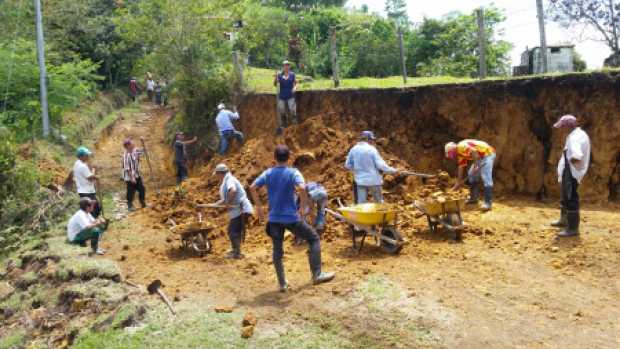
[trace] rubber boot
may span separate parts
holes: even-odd
[[[288,283],[285,277],[285,273],[283,264],[282,260],[278,260],[280,261],[275,261],[273,262],[276,273],[277,278],[278,280],[279,288],[280,292],[286,292],[287,289],[288,291]]]
[[[568,237],[575,236],[579,235],[580,214],[578,210],[576,211],[566,211],[567,226],[562,232],[558,233],[558,237]]]
[[[334,279],[335,275],[335,273],[331,272],[321,272],[313,278],[313,284],[315,284],[315,285],[328,282]]]
[[[480,189],[478,183],[472,183],[470,186],[470,196],[468,200],[467,199],[466,204],[477,204],[478,202],[479,195]]]
[[[493,187],[485,187],[484,190],[484,202],[481,208],[483,211],[487,211],[491,210],[492,205]]]
[[[230,236],[231,247],[231,251],[225,256],[225,258],[232,259],[239,259],[243,258],[243,254],[242,256],[240,249],[241,241],[241,236]]]
[[[567,223],[567,218],[566,211],[562,206],[561,210],[561,214],[559,219],[550,223],[551,226],[556,227],[566,227]]]

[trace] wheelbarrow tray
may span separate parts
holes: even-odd
[[[395,221],[398,211],[391,206],[386,204],[368,203],[351,206],[340,207],[337,209],[346,220],[356,225],[369,226],[387,224]]]
[[[457,213],[465,209],[465,199],[459,199],[457,200],[447,200],[443,203],[437,202],[431,202],[431,203],[423,201],[415,201],[415,206],[419,208],[424,213],[430,216],[438,216],[444,214]]]

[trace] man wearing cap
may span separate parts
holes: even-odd
[[[139,195],[139,200],[143,209],[146,207],[145,196],[145,190],[142,179],[141,174],[139,161],[144,151],[135,147],[131,139],[126,139],[123,143],[125,150],[123,156],[123,178],[126,184],[126,191],[127,205],[130,212],[134,211],[133,203],[135,192],[138,191]]]
[[[294,235],[307,241],[309,246],[308,254],[313,283],[317,284],[330,281],[334,278],[335,274],[321,271],[321,254],[320,239],[316,231],[303,220],[300,213],[305,211],[308,206],[308,200],[303,175],[296,169],[288,166],[290,151],[286,145],[278,145],[274,152],[276,166],[266,170],[255,180],[250,189],[260,221],[264,217],[260,197],[257,189],[267,185],[269,208],[267,227],[267,234],[271,237],[273,248],[272,258],[281,292],[285,292],[288,288],[288,283],[286,279],[282,260],[284,252],[283,247],[285,229],[291,231]],[[296,204],[296,191],[299,195],[301,206],[299,211]]]
[[[447,143],[444,148],[445,156],[449,159],[457,161],[458,165],[458,174],[453,190],[457,190],[463,186],[465,181],[465,170],[470,162],[473,163],[468,172],[467,181],[470,186],[470,197],[467,203],[472,204],[477,204],[480,192],[479,184],[481,180],[484,188],[484,202],[481,208],[484,212],[491,210],[493,193],[493,167],[496,156],[495,149],[487,143],[483,141],[470,139],[466,139],[458,143],[452,142]]]
[[[76,153],[78,159],[74,164],[72,172],[78,195],[82,198],[87,197],[94,201],[94,207],[92,214],[94,218],[98,218],[100,214],[100,203],[97,201],[96,194],[95,182],[97,178],[95,172],[95,168],[90,165],[90,157],[92,154],[90,150],[83,146],[79,146]]]
[[[96,204],[96,202],[86,197],[80,198],[79,209],[70,219],[67,226],[67,235],[69,242],[85,246],[85,243],[90,240],[93,254],[103,255],[106,251],[98,247],[100,239],[106,228],[106,221],[102,218],[95,219],[92,214]]]
[[[187,161],[186,146],[194,143],[197,141],[197,137],[195,137],[191,140],[185,142],[185,136],[183,132],[176,132],[176,139],[174,144],[175,158],[175,165],[177,169],[177,184],[180,184],[187,179],[188,173],[187,164],[186,166]]]
[[[236,177],[234,177],[225,164],[217,164],[214,174],[221,180],[220,193],[220,200],[214,205],[218,206],[221,205],[227,207],[229,211],[229,217],[228,234],[231,244],[231,249],[224,258],[239,259],[244,257],[241,251],[241,243],[245,234],[245,227],[248,216],[253,214],[253,208],[242,185]]]
[[[558,180],[561,185],[561,215],[559,220],[550,225],[564,228],[557,236],[562,237],[576,236],[579,234],[580,212],[580,205],[578,192],[578,188],[589,168],[591,153],[591,146],[589,136],[578,125],[576,117],[572,115],[564,115],[554,124],[554,128],[561,130],[566,137],[565,145],[562,154],[559,159],[557,171],[558,175]]]
[[[286,59],[283,63],[283,71],[275,75],[274,82],[274,86],[279,86],[277,109],[278,119],[278,128],[276,132],[278,134],[282,134],[283,128],[288,127],[289,123],[297,124],[298,122],[295,97],[294,95],[296,91],[297,85],[296,75],[290,69],[290,62]]]
[[[221,103],[217,107],[219,111],[217,115],[215,120],[217,125],[220,137],[219,150],[219,154],[223,155],[227,152],[230,141],[231,138],[235,138],[242,144],[244,140],[244,136],[242,132],[236,130],[232,122],[239,119],[240,117],[237,111],[234,112],[226,109],[225,104]]]
[[[389,166],[383,159],[374,145],[375,135],[370,131],[363,131],[360,135],[360,140],[349,152],[344,166],[349,170],[353,172],[354,178],[354,196],[357,204],[366,203],[369,195],[372,195],[374,203],[383,203],[382,188],[383,183],[382,172],[387,173],[396,173],[398,170]]]

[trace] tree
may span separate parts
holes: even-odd
[[[407,5],[405,0],[386,0],[385,5],[385,10],[389,19],[391,19],[401,26],[407,26],[408,21],[407,10]]]
[[[475,13],[465,14],[455,12],[441,19],[431,19],[425,18],[421,26],[408,37],[408,52],[410,52],[411,71],[423,75],[439,75],[468,76],[477,71],[478,63],[478,30]],[[501,39],[503,34],[498,28],[499,24],[506,19],[497,8],[490,7],[485,9],[485,23],[487,55],[487,67],[490,74],[501,76],[509,75],[509,52],[512,47],[511,44]]]
[[[343,7],[347,0],[271,0],[263,2],[269,5],[281,7],[291,11],[297,12],[305,10],[316,9],[322,7]]]
[[[620,52],[618,26],[620,22],[619,11],[620,13],[620,3],[615,5],[613,0],[550,0],[551,6],[549,10],[552,15],[554,20],[566,27],[572,27],[579,24],[591,27],[597,31],[600,36],[593,40],[605,42],[616,55]]]
[[[587,68],[587,62],[586,62],[575,48],[572,49],[573,59],[573,67],[574,71],[581,72],[585,71]]]

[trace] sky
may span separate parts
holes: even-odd
[[[504,10],[507,19],[502,28],[505,34],[503,39],[515,45],[511,53],[513,65],[518,65],[520,61],[520,56],[526,47],[538,47],[540,42],[536,12],[536,0],[407,0],[407,7],[410,20],[414,22],[420,22],[424,17],[439,18],[452,11],[459,11],[468,13],[479,7],[493,4],[497,7]],[[546,24],[547,44],[571,42],[575,44],[577,50],[586,61],[589,69],[602,67],[604,59],[608,57],[611,53],[610,49],[603,43],[584,40],[584,36],[594,37],[595,33],[591,30],[584,35],[580,29],[568,30],[547,19]],[[385,15],[384,6],[386,0],[348,0],[345,6],[359,8],[365,4],[369,7],[370,12],[376,12]]]

